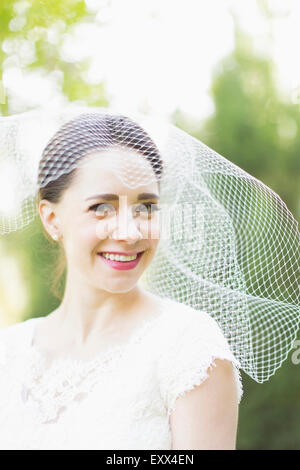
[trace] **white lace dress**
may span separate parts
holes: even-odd
[[[160,315],[152,318],[135,330],[126,343],[113,347],[90,360],[78,360],[68,357],[56,359],[49,365],[44,355],[32,342],[37,323],[43,321],[43,316],[28,320],[0,329],[0,449],[82,449],[105,449],[109,450],[128,449],[166,450],[172,448],[169,418],[177,398],[205,380],[216,358],[227,359],[233,362],[239,403],[243,393],[239,362],[233,355],[219,326],[208,314],[169,299],[163,299]]]

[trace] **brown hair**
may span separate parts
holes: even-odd
[[[74,178],[78,161],[93,151],[105,150],[114,147],[122,147],[133,149],[142,154],[150,163],[159,184],[163,169],[163,164],[157,147],[148,134],[135,122],[125,116],[99,113],[86,113],[80,115],[64,124],[52,138],[44,149],[39,165],[38,180],[38,204],[43,198],[54,203],[59,202],[64,192],[71,184]],[[61,299],[61,279],[67,267],[65,253],[60,243],[57,260],[53,271],[54,277],[51,286],[51,291],[57,298]],[[44,228],[44,233],[47,239],[53,244],[52,239]],[[53,180],[54,171],[60,176]]]

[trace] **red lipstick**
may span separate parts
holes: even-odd
[[[99,256],[104,263],[108,266],[114,269],[119,270],[124,270],[133,269],[136,267],[140,260],[144,252],[134,252],[128,253],[116,252],[112,252],[104,251],[106,252],[102,252],[98,253]],[[103,253],[116,254],[122,255],[129,256],[137,254],[137,258],[133,260],[129,261],[120,261],[107,259],[101,254]]]
[[[105,253],[112,254],[116,255],[116,254],[120,255],[131,256],[133,255],[142,253],[142,251],[138,252],[123,252],[107,251],[103,251],[98,253],[99,254]]]

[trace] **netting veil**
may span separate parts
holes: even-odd
[[[0,119],[0,233],[3,235],[28,225],[38,213],[36,201],[37,191],[88,162],[87,158],[101,158],[100,150],[115,149],[121,158],[110,158],[111,168],[127,187],[134,188],[153,182],[159,182],[161,235],[155,256],[141,278],[149,291],[164,297],[168,297],[209,313],[219,324],[243,370],[257,382],[267,381],[286,359],[296,337],[300,318],[299,286],[300,274],[300,239],[297,222],[280,197],[265,184],[180,129],[157,118],[122,115],[103,108],[70,107],[62,110],[38,110]],[[140,164],[135,167],[133,154],[141,157]]]

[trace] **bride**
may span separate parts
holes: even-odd
[[[165,167],[156,146],[144,129],[128,118],[116,115],[94,114],[81,114],[60,128],[45,148],[39,166],[38,212],[46,235],[59,244],[67,272],[64,295],[59,307],[50,314],[27,320],[1,330],[0,338],[4,351],[0,368],[0,449],[235,449],[238,419],[238,407],[242,394],[242,386],[237,361],[216,321],[207,313],[197,311],[183,303],[152,293],[141,284],[142,276],[152,262],[160,241],[160,178]],[[152,176],[140,184],[130,184],[144,174]],[[56,170],[59,177],[48,178]]]

